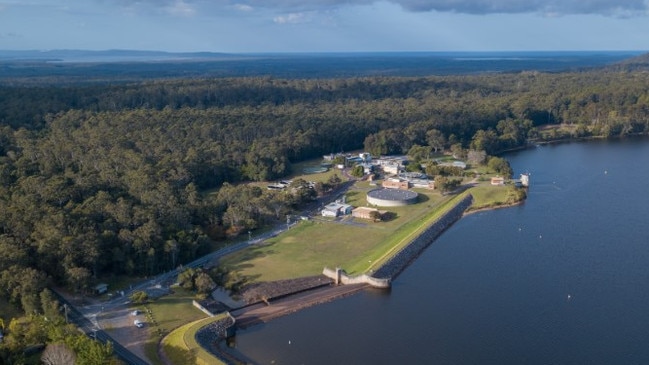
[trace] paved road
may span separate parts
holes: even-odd
[[[235,252],[239,251],[253,245],[258,244],[270,238],[278,235],[297,223],[294,222],[287,224],[278,225],[276,229],[262,234],[253,239],[217,250],[181,267],[159,275],[153,278],[132,286],[110,300],[105,302],[76,307],[59,295],[61,302],[67,306],[69,313],[74,315],[70,319],[74,321],[85,333],[94,336],[103,342],[111,341],[116,354],[129,364],[147,364],[147,362],[138,357],[113,339],[109,334],[102,330],[96,318],[104,311],[109,311],[130,304],[129,298],[130,294],[136,291],[146,291],[151,296],[160,296],[168,293],[170,284],[174,282],[179,273],[187,268],[196,268]],[[326,196],[318,199],[307,208],[304,215],[317,214],[319,207],[332,201],[351,186],[355,181],[348,181],[343,183],[336,189]]]
[[[134,354],[112,338],[110,335],[96,325],[91,319],[87,317],[67,300],[57,292],[53,291],[58,298],[59,302],[63,304],[65,310],[65,314],[68,321],[73,323],[87,335],[103,343],[111,343],[115,354],[128,365],[148,365],[149,363]]]
[[[86,334],[104,343],[111,342],[115,354],[128,364],[139,365],[145,365],[149,363],[136,355],[109,335],[101,326],[97,319],[103,312],[111,311],[130,304],[128,297],[134,291],[143,290],[158,296],[168,292],[168,285],[174,282],[179,272],[189,267],[194,268],[202,266],[209,262],[263,241],[279,234],[285,230],[286,226],[281,229],[277,229],[263,234],[252,240],[243,242],[215,251],[177,269],[159,275],[153,278],[135,285],[109,301],[76,307],[61,295],[56,293],[59,300],[65,308],[70,322],[74,323]]]

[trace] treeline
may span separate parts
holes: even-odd
[[[167,270],[207,252],[216,240],[275,222],[295,207],[336,186],[338,179],[310,188],[304,180],[283,191],[273,192],[238,181],[270,181],[290,174],[292,163],[330,153],[364,148],[375,154],[406,153],[416,146],[428,146],[435,150],[482,151],[490,155],[548,136],[547,125],[570,124],[574,136],[618,136],[649,132],[649,73],[592,72],[557,74],[530,73],[412,78],[367,78],[319,80],[286,80],[267,78],[156,81],[124,85],[0,87],[0,273],[0,295],[20,305],[24,293],[15,277],[34,269],[43,278],[85,292],[96,278],[109,274],[148,275]]]
[[[4,334],[0,339],[0,364],[28,364],[33,363],[48,364],[118,365],[123,363],[114,356],[111,343],[104,344],[87,336],[72,324],[68,324],[68,307],[62,307],[56,298],[48,289],[44,289],[35,296],[35,305],[26,316],[5,321],[0,316],[0,330]],[[36,356],[41,361],[34,361]]]

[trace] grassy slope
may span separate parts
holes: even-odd
[[[379,267],[407,245],[423,231],[436,221],[443,215],[456,205],[457,202],[465,197],[467,193],[463,193],[456,196],[451,196],[441,202],[435,209],[431,209],[421,216],[408,222],[401,227],[392,235],[378,246],[380,248],[374,252],[375,256],[372,256],[371,264],[363,271],[373,270]]]
[[[474,210],[491,208],[513,204],[510,200],[514,187],[510,185],[502,186],[492,186],[487,183],[483,183],[478,186],[474,187],[470,191],[474,198],[473,204],[469,210]]]
[[[147,328],[149,331],[150,337],[145,346],[146,356],[156,364],[163,364],[158,358],[157,352],[158,344],[162,336],[179,327],[191,321],[202,319],[206,317],[204,313],[192,305],[193,293],[181,288],[174,288],[174,293],[160,298],[152,302],[138,308],[146,313],[150,310],[150,318],[147,318]]]
[[[209,318],[206,318],[189,323],[178,328],[165,337],[162,342],[165,353],[169,360],[175,365],[191,365],[196,364],[200,365],[221,364],[224,363],[206,351],[196,342],[195,335],[198,330],[212,322],[221,319],[222,315]]]
[[[445,200],[438,192],[420,191],[422,198],[420,203],[411,206],[390,208],[389,211],[396,214],[396,218],[387,222],[375,223],[365,220],[348,217],[342,223],[324,219],[302,223],[288,232],[272,239],[265,246],[256,246],[229,256],[221,262],[252,281],[269,281],[320,274],[325,266],[332,267],[340,266],[351,274],[359,274],[368,270],[374,261],[382,257],[384,253],[410,233],[420,222]],[[348,193],[348,202],[355,206],[364,206],[365,192],[371,188],[366,184],[359,184],[358,189]]]

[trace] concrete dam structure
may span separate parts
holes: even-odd
[[[207,325],[196,331],[195,340],[205,350],[225,363],[244,363],[219,345],[226,338],[233,335],[237,327],[244,328],[295,312],[302,309],[349,295],[369,287],[389,289],[393,280],[412,262],[445,230],[458,220],[473,201],[472,195],[467,194],[457,200],[449,210],[390,258],[371,275],[365,274],[350,277],[342,268],[323,268],[323,275],[334,280],[334,285],[320,287],[316,290],[309,290],[297,292],[269,302],[253,304],[236,309],[223,318]]]
[[[393,280],[413,261],[444,231],[454,223],[461,218],[464,212],[473,203],[473,196],[469,193],[457,203],[457,204],[414,239],[405,247],[392,257],[371,275],[376,278]]]
[[[462,217],[465,211],[473,203],[473,198],[471,194],[467,194],[461,199],[446,213],[424,230],[406,246],[399,251],[388,260],[370,276],[366,274],[352,277],[348,276],[344,271],[339,268],[335,269],[324,268],[323,275],[332,278],[336,284],[348,284],[365,283],[378,288],[389,288],[391,282],[445,230]]]

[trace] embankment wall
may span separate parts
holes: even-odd
[[[468,194],[463,198],[453,208],[429,227],[392,257],[378,269],[373,273],[372,277],[382,280],[393,280],[428,246],[445,230],[462,217],[463,213],[473,202],[472,194]]]
[[[365,274],[357,276],[350,276],[343,270],[338,268],[334,269],[326,268],[326,266],[323,270],[323,275],[333,279],[337,285],[341,283],[345,285],[356,284],[368,284],[371,286],[379,288],[390,288],[390,282],[388,279],[376,278]]]
[[[343,270],[339,268],[333,269],[324,267],[323,275],[333,279],[336,284],[353,284],[364,283],[379,288],[389,288],[392,280],[396,278],[413,260],[445,230],[462,217],[463,213],[473,203],[473,198],[471,194],[467,194],[465,197],[458,201],[454,207],[423,231],[406,246],[399,251],[374,272],[371,276],[366,274],[355,276],[350,276]]]
[[[228,315],[199,329],[195,334],[195,340],[201,347],[226,364],[236,364],[240,362],[227,352],[220,349],[219,344],[228,337],[234,335],[234,330],[235,318],[228,313],[226,314]]]

